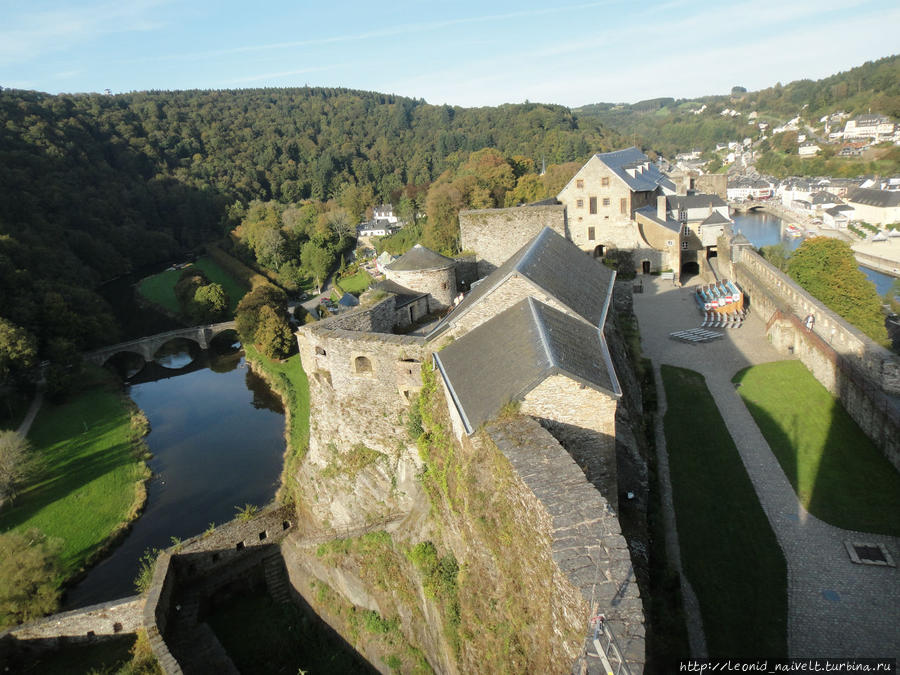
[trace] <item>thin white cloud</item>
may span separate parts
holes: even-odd
[[[293,41],[267,43],[255,45],[247,45],[223,49],[198,52],[163,55],[135,60],[139,62],[148,61],[214,58],[230,55],[269,51],[274,51],[387,38],[439,30],[462,25],[505,21],[518,18],[525,18],[564,13],[625,3],[628,0],[601,0],[593,2],[544,8],[538,8],[498,14],[448,19],[426,22],[402,24],[382,29]]]
[[[258,82],[264,80],[272,80],[304,74],[326,71],[345,66],[340,66],[336,64],[331,66],[312,67],[287,71],[271,73],[259,74],[226,80],[222,83],[227,84],[240,84],[254,82]]]
[[[0,31],[0,66],[31,61],[49,53],[63,51],[95,39],[105,34],[154,30],[163,26],[162,22],[150,16],[151,11],[171,0],[129,0],[125,2],[113,1],[73,8],[39,11],[18,15],[7,14],[5,25]]]

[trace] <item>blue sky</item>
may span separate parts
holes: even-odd
[[[657,96],[687,97],[728,92],[734,84],[756,89],[805,77],[815,79],[900,51],[900,3],[884,0],[723,0],[716,2],[693,0],[566,2],[555,4],[525,0],[517,2],[353,2],[166,0],[0,0],[0,86],[52,92],[126,91],[160,89],[328,86],[380,91],[467,107],[529,100],[575,106],[598,101],[631,102]]]

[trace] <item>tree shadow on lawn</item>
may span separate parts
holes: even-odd
[[[740,387],[738,391],[802,504],[812,515],[831,525],[848,530],[900,536],[900,523],[896,516],[900,511],[900,477],[892,466],[840,404],[815,380],[793,385],[789,381],[779,379],[778,369],[787,370],[789,376],[814,379],[801,363],[794,366],[764,364],[758,374],[765,377],[767,401],[754,397],[752,387]],[[753,368],[735,374],[734,382],[741,384]],[[805,386],[812,387],[812,395],[807,395]],[[798,373],[790,373],[790,368],[796,368]]]
[[[21,492],[14,503],[0,515],[0,529],[7,530],[18,526],[29,520],[49,505],[64,499],[77,492],[90,483],[122,466],[134,463],[136,459],[130,442],[123,442],[92,453],[87,456],[74,456],[70,459],[59,463],[54,463],[49,473],[43,474],[40,479]]]

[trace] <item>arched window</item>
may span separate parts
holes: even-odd
[[[320,346],[316,346],[315,348],[315,352],[317,356],[326,356],[326,351]]]
[[[356,373],[370,373],[373,371],[372,366],[370,359],[364,356],[357,356],[354,361],[354,367]]]

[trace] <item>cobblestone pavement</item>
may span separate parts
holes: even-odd
[[[677,288],[669,281],[644,277],[644,293],[634,295],[634,308],[639,322],[644,354],[653,360],[655,371],[662,363],[688,368],[702,373],[741,455],[744,464],[785,555],[788,569],[788,648],[791,657],[897,657],[900,652],[900,569],[851,563],[844,542],[882,543],[896,562],[900,561],[900,538],[854,532],[831,526],[810,515],[798,502],[797,496],[731,381],[734,374],[747,366],[783,359],[767,341],[762,318],[752,314],[740,329],[723,329],[726,337],[706,344],[687,344],[668,339],[668,332],[699,326],[700,318],[689,287]]]

